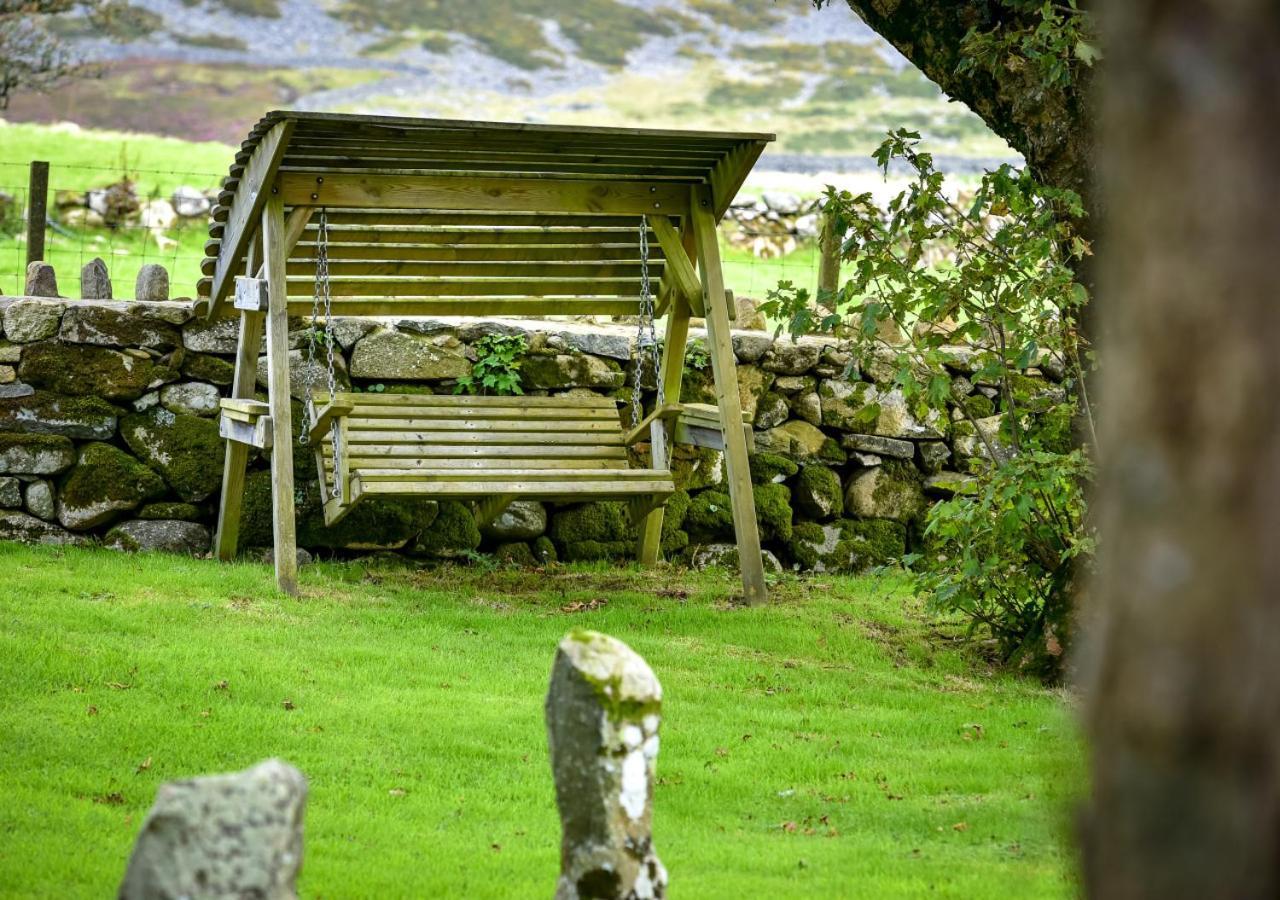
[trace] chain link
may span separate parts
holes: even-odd
[[[324,317],[323,341],[326,347],[326,377],[329,401],[333,403],[337,392],[335,346],[337,342],[333,316],[328,255],[328,234],[327,211],[323,206],[319,211],[317,225],[316,272],[311,315],[312,329],[320,315]],[[317,379],[316,336],[313,331],[308,342],[306,406],[308,425],[314,418],[314,392]],[[333,450],[331,495],[336,498],[341,496],[341,486],[338,481],[342,458],[339,421],[335,418],[330,420],[330,432]],[[300,444],[309,444],[309,426],[300,437]]]
[[[632,425],[638,424],[643,419],[642,388],[647,363],[653,377],[657,392],[657,406],[665,405],[665,389],[660,370],[660,352],[657,338],[654,311],[654,299],[652,294],[649,273],[649,239],[647,217],[642,215],[639,230],[640,257],[641,273],[640,313],[638,322],[634,385],[632,396]]]

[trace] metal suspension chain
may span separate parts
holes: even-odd
[[[328,233],[327,210],[322,207],[319,211],[317,224],[318,232],[316,255],[316,273],[311,314],[313,328],[317,318],[323,314],[324,322],[323,340],[326,347],[326,379],[329,398],[332,403],[337,393],[335,352],[336,336],[333,317],[328,254]],[[316,380],[316,341],[314,333],[308,343],[307,367],[308,379],[305,406],[309,424],[314,414],[314,392]],[[331,491],[333,497],[340,497],[342,492],[337,476],[340,470],[343,450],[341,445],[339,424],[336,419],[330,419],[330,430],[333,452],[333,473]],[[309,426],[300,437],[300,443],[306,445],[309,441]]]
[[[642,216],[639,228],[640,260],[641,272],[640,311],[638,323],[634,386],[632,397],[632,422],[633,426],[643,419],[641,392],[647,362],[653,376],[657,391],[657,406],[665,405],[665,391],[660,369],[660,353],[657,339],[654,312],[654,299],[652,295],[649,273],[649,246],[647,217]]]

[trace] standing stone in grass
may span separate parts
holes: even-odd
[[[561,869],[555,900],[585,900],[591,898],[651,900],[667,895],[667,873],[654,851],[651,837],[652,799],[661,707],[661,686],[647,663],[625,644],[604,634],[576,629],[560,642],[553,668],[546,706],[550,753],[562,826]]]
[[[196,778],[163,784],[140,832],[119,891],[119,900],[173,900],[184,897],[206,900],[295,900],[303,847],[303,816],[307,792],[306,780],[298,770],[275,758],[242,772]]]
[[[32,297],[44,297],[55,298],[59,296],[57,286],[56,273],[53,266],[41,261],[33,261],[27,266],[25,286],[25,295]]]
[[[160,302],[169,300],[169,276],[166,268],[162,265],[153,263],[142,266],[138,274],[135,285],[135,299],[139,301]]]
[[[95,258],[81,268],[81,297],[85,299],[112,300],[112,287],[109,271],[105,262],[100,258]]]

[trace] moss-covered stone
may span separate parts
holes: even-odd
[[[671,459],[671,469],[676,485],[688,491],[693,491],[722,484],[725,472],[723,452],[709,448],[676,444]]]
[[[201,508],[195,504],[175,502],[161,502],[144,505],[136,515],[138,519],[147,520],[165,520],[202,521],[205,517]]]
[[[545,535],[541,535],[532,542],[532,551],[535,558],[540,564],[548,564],[558,562],[558,557],[555,546],[551,539]]]
[[[67,395],[96,396],[117,401],[135,400],[151,387],[176,379],[177,373],[165,366],[158,366],[152,361],[107,348],[87,345],[66,345],[54,342],[33,344],[25,348],[19,368],[21,379],[31,385]]]
[[[795,526],[791,540],[786,545],[787,557],[795,568],[808,571],[847,573],[862,572],[874,567],[890,564],[897,560],[906,552],[907,526],[899,522],[875,519],[844,519],[829,524],[801,523]]]
[[[223,446],[215,420],[186,414],[176,414],[164,409],[153,409],[146,412],[128,415],[120,422],[121,435],[132,451],[160,474],[181,499],[188,502],[201,502],[216,492],[221,486]]]
[[[881,465],[859,471],[849,482],[844,497],[846,510],[853,515],[865,518],[891,519],[900,522],[906,522],[916,518],[923,512],[925,505],[920,473],[912,464],[900,460],[886,459]]]
[[[555,512],[551,517],[547,533],[554,544],[560,559],[568,561],[615,559],[626,557],[634,552],[637,538],[635,530],[632,526],[626,504],[618,501],[598,501]]]
[[[35,433],[64,435],[71,438],[95,440],[109,440],[114,435],[121,410],[95,396],[68,396],[42,391],[37,391],[29,396],[0,399],[0,431],[17,431]]]
[[[755,511],[762,540],[785,542],[791,539],[793,512],[790,502],[792,493],[785,485],[779,484],[755,485],[753,490]]]
[[[223,386],[232,385],[234,378],[234,365],[230,362],[216,356],[196,353],[187,353],[184,358],[181,367],[182,374],[188,378]]]
[[[967,413],[975,419],[985,418],[995,414],[995,406],[991,399],[979,393],[963,397],[962,404]]]
[[[660,544],[660,552],[663,558],[671,558],[688,546],[690,539],[684,527],[690,504],[690,495],[684,491],[678,491],[669,498],[665,508]]]
[[[479,547],[482,538],[473,513],[467,505],[457,501],[442,501],[434,521],[419,535],[413,549],[414,554],[438,558],[451,558],[466,555]]]
[[[843,515],[843,491],[840,477],[833,470],[821,465],[808,465],[803,468],[794,482],[793,495],[795,508],[802,515],[819,522]]]
[[[0,473],[39,475],[57,474],[72,466],[77,458],[73,443],[67,437],[55,435],[0,432]]]
[[[108,522],[121,512],[131,510],[145,501],[165,494],[165,482],[147,466],[118,448],[107,443],[95,442],[81,446],[76,464],[63,481],[58,492],[57,518],[64,527],[74,530],[85,530]]]
[[[511,566],[531,568],[538,564],[534,554],[528,543],[523,541],[513,541],[500,544],[493,550],[493,556],[497,561]]]
[[[529,355],[523,361],[521,371],[523,384],[528,389],[558,389],[576,387],[600,388],[614,390],[623,386],[626,376],[618,362],[613,360],[582,353],[569,353],[553,355]]]
[[[762,451],[749,455],[749,464],[752,481],[756,484],[779,483],[795,475],[799,469],[798,464],[788,458],[777,453]]]
[[[717,490],[706,490],[693,495],[690,500],[684,524],[686,530],[692,540],[701,543],[732,537],[734,533],[731,503],[728,493]]]

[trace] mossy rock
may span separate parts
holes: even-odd
[[[1028,446],[1059,454],[1069,453],[1075,448],[1074,427],[1075,408],[1068,404],[1060,404],[1051,407],[1044,411],[1030,416],[1027,424],[1025,438]]]
[[[831,469],[821,465],[808,465],[803,468],[794,482],[793,496],[796,510],[802,515],[820,522],[841,516],[844,510],[843,489],[839,475]]]
[[[163,495],[166,490],[164,481],[147,466],[115,446],[98,441],[81,446],[76,464],[63,481],[58,491],[57,516],[63,526],[73,530],[85,530],[111,521],[118,513],[134,509],[143,502]]]
[[[203,510],[195,504],[175,502],[160,502],[147,504],[140,509],[136,515],[137,519],[148,520],[177,520],[198,522],[206,518]]]
[[[482,537],[471,509],[460,501],[444,501],[439,504],[439,510],[433,522],[420,533],[413,549],[413,554],[439,558],[453,558],[467,555],[480,546]]]
[[[46,475],[59,473],[71,467],[77,459],[74,443],[66,437],[57,435],[0,432],[0,473],[36,475]]]
[[[548,564],[558,562],[558,555],[554,544],[550,538],[545,535],[541,535],[533,541],[531,546],[532,552],[536,560],[541,564]]]
[[[728,493],[717,490],[706,490],[693,495],[690,499],[684,523],[684,529],[695,542],[704,543],[734,536],[734,531],[731,502]]]
[[[703,488],[716,486],[723,482],[725,473],[723,453],[710,448],[676,445],[671,460],[671,468],[675,484],[688,491],[696,491]]]
[[[991,399],[979,393],[967,396],[961,401],[964,408],[969,415],[976,419],[988,417],[995,414],[995,405]]]
[[[547,535],[553,542],[560,559],[566,561],[608,560],[623,558],[634,553],[638,535],[631,523],[627,504],[617,501],[597,501],[555,512],[551,515]]]
[[[153,409],[146,412],[125,416],[120,425],[121,435],[132,451],[160,474],[180,498],[187,502],[200,502],[217,492],[221,485],[224,444],[219,434],[216,420],[185,414],[176,414],[164,409]]]
[[[27,396],[0,400],[0,430],[62,435],[70,438],[94,440],[110,440],[114,435],[121,410],[96,396],[67,396],[41,391]]]
[[[95,396],[115,401],[133,401],[151,388],[177,379],[178,374],[167,367],[157,365],[149,359],[143,359],[111,349],[87,345],[71,345],[49,342],[30,345],[24,349],[19,369],[22,380],[33,386],[68,395]]]
[[[663,558],[671,558],[688,546],[690,539],[689,534],[683,528],[690,506],[690,495],[684,491],[678,491],[669,498],[665,508],[660,544],[660,552]]]
[[[785,542],[791,539],[793,526],[793,511],[790,504],[791,492],[789,488],[781,484],[754,485],[753,493],[755,510],[760,534],[762,541],[774,541]]]
[[[493,554],[494,559],[504,564],[516,567],[529,568],[535,567],[538,563],[530,546],[527,542],[519,541],[501,543],[494,549]]]
[[[913,464],[900,460],[887,459],[880,465],[862,470],[851,479],[846,489],[844,499],[846,512],[861,518],[891,519],[900,522],[908,522],[920,516],[926,508],[920,473]]]
[[[234,380],[234,365],[230,362],[219,357],[205,354],[191,353],[185,355],[181,367],[182,374],[188,378],[213,384],[223,386],[231,385]]]
[[[901,523],[882,519],[844,519],[825,525],[805,522],[795,525],[791,539],[786,544],[787,556],[794,567],[808,571],[843,573],[856,573],[895,562],[906,552],[907,538],[907,526]]]
[[[780,483],[793,476],[800,470],[797,463],[783,455],[765,451],[754,453],[749,456],[749,464],[752,481],[758,485],[770,483]]]

